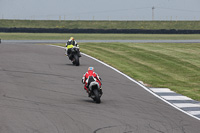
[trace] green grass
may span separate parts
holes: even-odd
[[[76,37],[74,38],[77,40],[185,40],[200,39],[200,34],[77,34],[53,33],[0,33],[0,38],[3,40],[66,40],[70,38],[70,36]]]
[[[160,43],[162,44],[154,43],[126,43],[128,44],[120,43],[80,43],[80,50],[85,53],[99,59],[104,62],[114,67],[133,78],[139,81],[142,81],[152,87],[166,87],[178,93],[189,97],[200,102],[200,43],[191,43],[193,44],[185,43]],[[65,45],[61,44],[56,44],[59,45]]]
[[[0,27],[5,27],[9,28],[13,27],[20,28],[58,28],[77,29],[176,29],[195,30],[200,30],[200,21],[67,21],[61,20],[63,21],[49,20],[6,20],[0,19]]]

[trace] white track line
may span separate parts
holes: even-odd
[[[197,117],[191,114],[190,113],[183,110],[171,103],[165,99],[159,96],[155,93],[143,85],[137,81],[133,79],[127,75],[121,72],[115,68],[95,58],[84,53],[81,53],[81,54],[90,58],[110,68],[119,73],[127,78],[141,87],[156,97],[167,103],[178,110],[198,120],[200,120],[200,118]],[[47,46],[52,46],[61,48],[65,49],[65,47],[54,45],[49,45]]]

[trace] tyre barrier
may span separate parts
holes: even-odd
[[[70,29],[52,28],[0,28],[0,32],[14,32],[31,33],[115,33],[132,34],[200,34],[200,30],[184,30],[168,29],[170,30],[164,29],[155,30],[141,29]]]

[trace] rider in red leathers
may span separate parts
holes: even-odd
[[[89,81],[88,81],[90,76],[93,77],[94,81],[98,82],[100,87],[100,92],[102,95],[102,91],[101,87],[102,83],[101,84],[101,79],[98,74],[94,72],[94,68],[93,67],[89,67],[88,70],[89,71],[85,73],[82,78],[82,83],[85,84],[84,88],[87,92],[89,97],[90,95],[90,93],[88,87],[90,83]]]

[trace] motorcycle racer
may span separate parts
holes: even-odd
[[[88,94],[89,98],[90,97],[90,93],[88,88],[90,84],[92,81],[91,80],[98,82],[100,87],[100,92],[102,95],[102,91],[101,87],[102,83],[101,84],[101,79],[98,74],[94,72],[94,68],[93,67],[89,67],[87,72],[83,75],[82,79],[82,83],[85,84],[84,87],[84,88]]]
[[[79,48],[79,47],[78,43],[74,40],[74,37],[69,37],[71,38],[67,41],[65,51],[65,55],[68,56],[69,56],[70,59],[71,48],[75,47],[74,46]],[[80,57],[81,57],[80,52],[79,50],[78,55]]]

